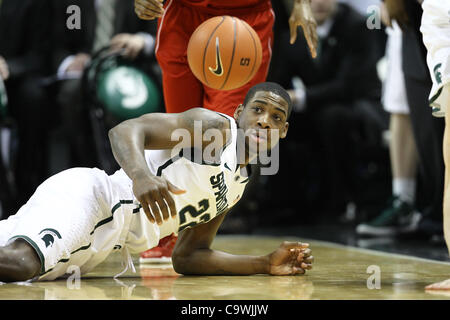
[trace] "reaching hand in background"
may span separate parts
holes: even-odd
[[[143,36],[136,34],[121,33],[113,37],[110,43],[110,49],[113,51],[118,51],[123,50],[122,54],[127,58],[131,59],[131,60],[135,59],[144,48],[145,44],[145,40]]]
[[[317,55],[318,36],[316,30],[317,24],[310,7],[310,0],[295,0],[291,15],[289,19],[290,35],[290,43],[292,44],[296,41],[297,35],[297,27],[301,25],[306,40],[312,56],[314,59]]]
[[[145,20],[153,20],[153,19],[161,17],[164,12],[163,4],[163,0],[135,0],[134,4],[136,13],[139,18]]]

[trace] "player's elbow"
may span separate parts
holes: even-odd
[[[117,129],[118,128],[115,127],[111,128],[108,132],[108,137],[111,142],[115,140],[117,136]]]
[[[189,257],[178,254],[175,252],[173,252],[172,257],[172,264],[175,272],[186,275],[191,273],[189,270]]]
[[[195,257],[195,251],[186,251],[180,246],[176,246],[172,254],[172,264],[175,271],[180,274],[187,275],[198,274],[198,257]]]
[[[172,254],[172,264],[175,271],[180,274],[187,275],[203,275],[210,274],[214,259],[211,258],[212,251],[208,247],[203,249],[197,249],[192,251],[186,252],[179,252],[177,253],[175,249]]]
[[[127,120],[115,126],[108,131],[108,137],[111,142],[118,141],[122,137],[128,135],[130,130],[134,126],[130,125],[129,120]]]
[[[117,125],[110,129],[109,128],[108,134],[108,138],[109,136],[110,141],[115,141],[121,134],[122,129],[123,131],[123,123],[121,123]]]

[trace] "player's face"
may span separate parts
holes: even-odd
[[[269,91],[258,91],[248,103],[245,107],[241,105],[236,109],[235,117],[238,122],[238,127],[246,133],[246,144],[251,152],[257,152],[257,150],[270,149],[277,144],[280,138],[285,138],[287,133],[288,127],[287,116],[289,107],[287,101],[278,95]]]
[[[319,25],[323,23],[325,21],[332,15],[335,10],[337,4],[336,0],[312,0],[311,3],[311,9],[314,16],[314,17]]]

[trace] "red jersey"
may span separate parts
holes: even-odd
[[[167,113],[175,113],[182,112],[194,107],[202,107],[233,116],[237,106],[243,102],[250,87],[266,80],[271,56],[273,34],[274,14],[270,0],[166,0],[164,4],[165,10],[164,14],[158,21],[158,32],[155,51],[156,57],[162,70],[163,87],[165,108]],[[234,16],[247,22],[256,32],[261,40],[262,50],[262,59],[260,68],[251,80],[242,87],[232,90],[216,90],[203,85],[193,74],[188,64],[187,57],[187,48],[191,35],[200,24],[212,17],[222,15]]]
[[[194,7],[199,10],[205,12],[216,13],[221,10],[222,14],[251,11],[263,11],[271,8],[271,0],[173,0],[176,1],[180,1],[184,6]]]

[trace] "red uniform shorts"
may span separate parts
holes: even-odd
[[[155,50],[157,59],[162,71],[164,99],[166,111],[170,113],[182,112],[194,107],[203,107],[233,116],[235,110],[239,104],[243,103],[246,94],[250,87],[266,80],[272,51],[273,39],[273,26],[275,17],[271,5],[259,6],[259,8],[221,9],[204,8],[186,5],[181,0],[170,0],[165,2],[165,12],[158,22],[157,42]],[[260,38],[262,46],[262,63],[254,78],[241,88],[225,91],[216,90],[203,85],[193,74],[189,67],[187,59],[187,46],[191,35],[198,26],[207,19],[219,15],[226,15],[235,16],[247,22],[256,31]]]

